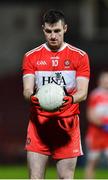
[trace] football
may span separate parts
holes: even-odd
[[[63,87],[60,86],[56,84],[51,83],[49,84],[43,85],[38,91],[36,94],[36,96],[39,100],[40,105],[44,110],[49,111],[54,111],[58,109],[62,104],[63,102],[63,98],[65,94]]]

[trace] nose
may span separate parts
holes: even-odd
[[[53,31],[51,34],[51,39],[55,39],[55,33]]]

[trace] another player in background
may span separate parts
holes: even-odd
[[[79,102],[86,100],[88,90],[89,76],[90,73],[88,56],[85,52],[65,42],[64,41],[64,35],[67,30],[67,24],[66,24],[64,15],[61,11],[50,10],[44,14],[43,19],[43,23],[42,27],[46,40],[46,42],[40,46],[26,53],[24,57],[23,66],[23,86],[24,90],[23,92],[25,99],[31,102],[32,106],[31,108],[30,119],[28,127],[27,136],[26,146],[25,147],[27,151],[27,157],[30,175],[30,179],[40,179],[44,178],[47,162],[50,156],[56,160],[57,172],[60,179],[69,179],[73,178],[77,160],[77,157],[83,154],[82,150],[80,137],[79,118],[78,116],[79,112]],[[67,94],[64,98],[64,102],[62,106],[55,112],[48,112],[40,108],[38,100],[33,94],[42,86],[48,83],[55,83],[63,87],[65,87]]]
[[[89,122],[87,131],[86,138],[87,156],[87,161],[85,171],[85,178],[90,178],[88,179],[95,178],[95,170],[96,166],[99,161],[100,156],[102,152],[106,155],[107,159],[108,157],[108,71],[104,71],[102,72],[101,72],[98,78],[97,87],[96,89],[92,91],[90,95],[88,100],[87,117]]]

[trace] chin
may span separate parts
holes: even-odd
[[[55,46],[54,46],[50,48],[52,49],[50,50],[54,51],[58,51],[59,47]]]
[[[57,50],[61,47],[58,45],[52,44],[54,45],[50,44],[50,48],[53,50]]]

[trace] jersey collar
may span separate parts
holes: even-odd
[[[65,41],[63,45],[57,52],[64,50],[66,48],[67,44]],[[51,51],[51,50],[47,45],[47,43],[44,43],[44,47],[49,51]]]

